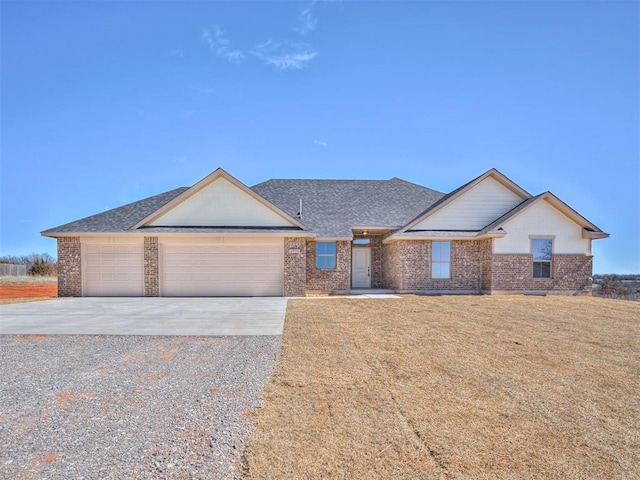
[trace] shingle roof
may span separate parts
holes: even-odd
[[[270,180],[251,187],[254,191],[292,216],[297,217],[302,199],[302,222],[311,229],[320,237],[351,237],[353,226],[400,228],[428,206],[439,200],[445,194],[396,178],[388,180],[298,180],[278,179]]]
[[[301,222],[321,237],[350,237],[354,226],[399,228],[429,205],[441,198],[445,194],[396,178],[389,180],[270,180],[254,186],[252,190],[291,216],[298,217],[299,205],[302,198],[303,212]],[[131,231],[135,225],[187,190],[187,186],[167,192],[47,230],[42,234],[61,233],[79,233],[122,232]],[[210,233],[221,230],[212,225],[209,229],[196,229],[188,227],[161,227],[140,229],[149,232],[188,233],[193,232]],[[254,229],[243,229],[248,233]]]
[[[128,231],[141,220],[155,211],[188,189],[187,187],[183,187],[150,197],[113,209],[46,230],[41,234],[54,233],[62,233],[67,232],[71,233],[116,232],[121,232]]]

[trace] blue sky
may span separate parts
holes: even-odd
[[[494,166],[534,195],[548,189],[612,236],[594,243],[594,272],[640,273],[640,102],[639,45],[640,3],[563,1],[509,2],[464,1],[414,2],[15,2],[1,2],[1,221],[0,255],[56,251],[55,241],[38,235],[45,229],[180,186],[189,186],[220,166],[249,186],[270,178],[347,178],[386,179],[396,176],[446,193]]]

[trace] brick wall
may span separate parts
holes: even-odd
[[[382,251],[382,287],[388,289],[398,290],[400,286],[399,252],[398,241],[384,244],[383,242]]]
[[[306,289],[307,293],[330,293],[336,290],[349,290],[351,283],[351,241],[336,241],[336,269],[316,269],[316,262],[315,241],[306,242]]]
[[[486,240],[478,241],[478,246],[481,264],[481,276],[480,283],[481,291],[486,292],[491,291],[492,287],[493,254],[492,253],[492,239],[488,239]]]
[[[386,266],[390,267],[390,275],[391,283],[388,288],[400,290],[419,290],[426,289],[431,272],[430,266],[431,252],[431,241],[422,241],[406,240],[392,243],[385,253],[389,256],[386,262]]]
[[[529,254],[494,254],[492,260],[492,291],[502,291],[547,290],[553,287],[550,279],[533,279],[533,271],[532,256]]]
[[[409,240],[389,243],[385,245],[383,250],[384,280],[384,287],[399,290],[463,291],[480,292],[483,263],[481,252],[487,249],[486,241],[451,241],[451,266],[449,279],[431,279],[431,241]]]
[[[554,288],[560,290],[569,290],[587,294],[591,294],[592,290],[592,265],[593,257],[590,255],[581,255],[553,254]]]
[[[158,255],[158,237],[144,237],[144,295],[148,297],[155,297],[159,296],[159,278]]]
[[[358,248],[369,247],[371,251],[371,288],[383,288],[383,245],[382,243],[383,235],[354,235],[354,239],[370,239],[370,245],[358,246],[353,246],[353,248]]]
[[[578,255],[554,254],[552,258],[552,279],[541,279],[533,278],[533,260],[531,254],[495,254],[492,261],[492,291],[505,291],[521,292],[526,291],[560,291],[590,293],[591,289],[592,257],[588,255]]]
[[[306,258],[306,242],[304,238],[296,238],[286,237],[284,243],[284,296],[305,296],[306,290],[306,273],[307,269]]]
[[[58,297],[82,296],[81,252],[80,237],[59,237],[57,242],[58,250]]]

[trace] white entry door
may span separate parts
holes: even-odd
[[[352,288],[371,288],[371,250],[367,247],[352,248]]]

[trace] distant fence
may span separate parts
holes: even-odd
[[[25,265],[5,264],[0,264],[0,276],[26,276],[27,272],[27,268]]]

